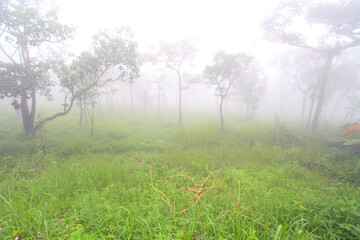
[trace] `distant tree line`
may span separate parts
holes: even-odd
[[[193,84],[203,83],[215,90],[215,94],[220,98],[219,112],[221,131],[224,131],[223,105],[225,100],[231,96],[243,102],[246,108],[247,118],[250,122],[254,117],[261,97],[265,92],[266,75],[254,58],[245,53],[228,53],[219,50],[201,74],[186,74],[183,67],[190,64],[197,51],[190,41],[182,41],[175,43],[161,43],[158,49],[152,54],[138,54],[137,47],[130,30],[122,28],[111,32],[102,30],[94,36],[90,48],[77,56],[67,53],[63,44],[73,36],[75,29],[59,22],[56,9],[43,7],[38,0],[1,0],[0,5],[0,98],[9,98],[13,100],[12,106],[21,110],[23,127],[26,135],[31,136],[47,122],[66,115],[78,104],[80,111],[80,124],[84,116],[90,117],[93,134],[94,120],[94,107],[104,93],[113,91],[104,91],[105,87],[111,90],[113,83],[126,82],[130,84],[131,100],[131,109],[133,113],[133,84],[140,75],[140,66],[146,62],[163,66],[176,75],[177,83],[178,114],[179,124],[183,122],[182,108],[183,92]],[[292,0],[281,2],[272,15],[263,21],[264,37],[270,41],[284,43],[307,51],[289,53],[281,64],[282,68],[290,80],[302,94],[303,98],[301,110],[302,119],[307,118],[308,125],[315,131],[318,127],[326,102],[331,98],[333,92],[338,92],[340,81],[343,96],[353,92],[351,88],[359,82],[358,65],[351,65],[352,60],[337,62],[343,52],[360,46],[360,0],[329,1]],[[51,90],[54,85],[59,85],[64,95],[62,112],[35,121],[37,106],[37,95],[45,96],[49,101],[54,100]],[[150,80],[157,83],[158,115],[160,117],[160,104],[165,76],[161,75]],[[352,103],[352,114],[359,110],[359,98],[353,93],[349,99]],[[144,86],[143,98],[146,110],[148,99],[148,88]],[[314,31],[321,30],[319,36],[316,40],[308,27]]]

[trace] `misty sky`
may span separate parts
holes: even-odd
[[[210,59],[217,50],[222,49],[231,52],[245,51],[256,56],[269,48],[262,43],[258,42],[262,40],[262,33],[259,24],[263,18],[271,13],[278,0],[254,0],[250,1],[238,0],[223,0],[219,1],[199,0],[129,0],[104,0],[100,1],[90,0],[54,0],[59,9],[60,21],[72,24],[77,30],[75,37],[76,41],[72,45],[75,52],[83,50],[91,40],[91,36],[97,32],[99,28],[109,28],[127,26],[131,28],[139,45],[140,50],[145,48],[149,45],[156,44],[162,41],[171,42],[190,38],[199,50],[199,54]]]
[[[209,64],[217,50],[224,50],[230,53],[239,52],[244,52],[254,57],[261,66],[267,69],[267,96],[263,96],[262,101],[267,103],[269,96],[273,102],[275,96],[282,98],[282,96],[273,93],[278,91],[277,84],[269,84],[277,81],[276,70],[272,70],[274,57],[279,51],[280,44],[267,42],[263,37],[263,33],[260,25],[263,19],[270,15],[280,0],[255,0],[249,1],[237,0],[105,0],[52,0],[59,11],[59,20],[64,23],[73,25],[77,31],[70,45],[73,53],[78,54],[89,46],[92,36],[97,33],[99,29],[119,27],[130,27],[134,35],[134,39],[139,43],[139,52],[146,52],[148,47],[155,46],[162,42],[173,42],[190,39],[197,50],[192,68],[198,73],[202,73],[205,64]],[[214,98],[217,102],[217,98],[212,91],[207,90],[205,86],[200,86],[196,93],[202,99]],[[187,94],[193,97],[192,91],[186,91],[184,98],[184,106],[186,109]],[[275,111],[273,104],[271,107],[265,106],[266,111]],[[167,98],[166,103],[177,99]],[[202,92],[206,93],[208,97],[201,96]],[[216,109],[218,104],[214,102]]]

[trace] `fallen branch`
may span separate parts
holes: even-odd
[[[176,206],[177,200],[175,194],[170,194],[169,197],[163,192],[158,189],[154,186],[152,175],[152,166],[150,166],[150,175],[152,188],[157,192],[159,192],[162,196],[160,199],[164,201],[169,206],[169,210],[172,216],[173,217],[180,214],[187,214],[187,212],[192,207],[196,208],[200,203],[204,210],[208,209],[202,198],[208,193],[217,188],[221,188],[223,181],[217,181],[215,174],[219,171],[212,172],[208,169],[208,165],[206,168],[209,174],[201,183],[196,182],[195,179],[183,173],[181,167],[171,171],[166,175],[165,179],[165,183],[170,184],[169,180],[173,180],[180,190],[190,193],[188,200],[191,202],[191,206],[186,207],[179,211],[176,211]],[[231,184],[229,187],[229,190],[227,198],[226,208],[227,210],[222,214],[215,219],[219,219],[225,216],[229,217],[225,224],[228,224],[232,217],[237,213],[241,216],[265,228],[267,227],[264,224],[257,220],[255,215],[249,210],[252,217],[250,217],[242,213],[240,208],[241,202],[241,183],[239,179],[236,179],[238,187],[237,199],[235,203],[231,209],[229,209],[232,190]],[[252,194],[248,192],[246,188],[243,189],[246,191],[250,197],[251,201],[253,200]],[[177,174],[169,175],[179,170],[181,169],[181,173]],[[181,184],[176,180],[179,178],[185,181]],[[189,186],[188,180],[190,180],[193,186]],[[271,228],[267,228],[269,231],[275,231]],[[170,200],[173,196],[172,205]],[[211,178],[212,176],[212,180],[208,180]]]

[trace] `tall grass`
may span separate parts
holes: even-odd
[[[360,235],[360,190],[344,178],[327,169],[302,167],[299,163],[310,162],[334,162],[342,167],[321,139],[315,135],[310,135],[283,124],[256,124],[243,127],[228,127],[225,134],[220,133],[217,126],[210,124],[179,128],[172,121],[118,120],[106,119],[96,125],[95,136],[91,138],[87,127],[79,128],[71,118],[46,125],[46,142],[42,143],[38,138],[28,140],[13,131],[17,126],[11,124],[1,128],[0,155],[0,238],[5,239],[97,239],[358,239]],[[46,153],[42,151],[41,145],[46,144]]]

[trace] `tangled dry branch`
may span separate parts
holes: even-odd
[[[220,189],[224,191],[222,187],[223,181],[216,178],[217,171],[211,172],[206,165],[206,168],[208,174],[201,183],[197,182],[194,178],[184,174],[181,167],[170,171],[165,178],[165,184],[171,185],[170,181],[173,181],[183,195],[191,204],[187,207],[183,208],[179,211],[177,211],[176,201],[181,197],[177,198],[174,193],[168,195],[154,186],[154,183],[152,173],[152,166],[150,166],[150,176],[152,188],[161,195],[160,199],[168,205],[172,217],[179,214],[187,214],[187,212],[192,206],[195,210],[199,204],[202,206],[206,214],[206,205],[203,200],[204,196],[216,189]],[[236,179],[238,189],[236,202],[231,207],[231,197],[232,189],[230,184],[229,189],[225,212],[217,217],[218,218],[228,217],[227,223],[237,214],[265,228],[267,227],[257,220],[254,214],[250,211],[252,218],[246,215],[241,207],[241,183],[239,179]],[[245,189],[244,191],[248,193],[251,200],[253,196]],[[274,229],[267,228],[271,231]],[[181,173],[175,173],[179,171]]]

